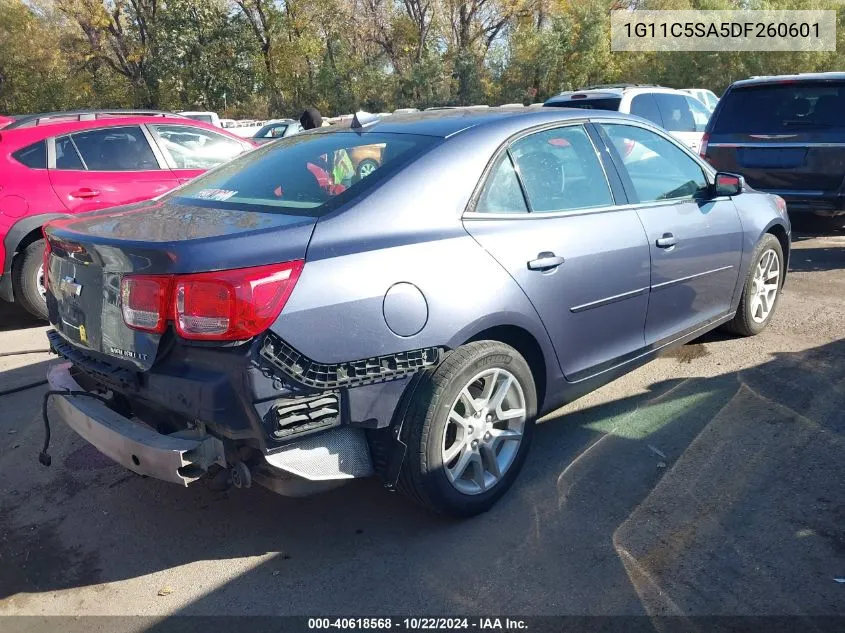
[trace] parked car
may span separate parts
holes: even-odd
[[[209,124],[219,128],[224,127],[217,113],[213,112],[199,111],[182,111],[177,113],[183,117],[189,118]]]
[[[45,222],[55,218],[153,198],[255,146],[251,141],[240,139],[225,131],[203,123],[165,113],[118,111],[84,111],[22,116],[0,130],[0,261],[3,265],[0,277],[0,299],[18,302],[35,316],[46,319],[42,264],[43,241],[40,229]]]
[[[656,354],[724,324],[744,336],[759,333],[771,321],[787,268],[791,231],[781,199],[746,188],[739,176],[717,172],[672,136],[642,119],[614,113],[547,108],[536,110],[441,111],[383,120],[356,127],[317,130],[262,147],[154,201],[53,222],[46,226],[50,346],[66,360],[48,373],[52,389],[89,390],[111,397],[54,396],[60,418],[98,449],[131,471],[184,485],[210,474],[241,487],[257,481],[282,494],[302,495],[375,473],[427,508],[462,517],[486,511],[509,489],[525,461],[537,418],[654,358]],[[336,152],[353,153],[360,146],[383,146],[381,168],[340,191],[321,184],[309,166]],[[643,145],[649,152],[619,153],[629,143]]]
[[[304,130],[298,121],[291,119],[277,119],[267,122],[256,132],[252,138],[257,144],[263,144],[279,138],[284,138],[298,133]]]
[[[683,89],[683,91],[697,99],[712,113],[718,103],[719,99],[712,91],[705,89]]]
[[[662,127],[684,142],[696,153],[700,150],[701,141],[710,113],[701,102],[682,91],[658,86],[621,84],[563,93],[551,98],[543,104],[547,107],[566,107],[586,109],[612,110],[638,115]]]
[[[15,121],[15,118],[10,116],[0,115],[0,128],[2,128],[11,123]]]
[[[845,72],[762,77],[735,82],[727,89],[708,124],[701,153],[707,161],[720,169],[728,169],[743,175],[751,186],[779,195],[787,201],[790,212],[830,217],[845,216]]]

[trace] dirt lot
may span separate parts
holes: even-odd
[[[845,556],[845,234],[831,235],[796,235],[791,273],[772,327],[755,339],[736,339],[714,333],[658,360],[570,406],[540,425],[527,467],[512,491],[494,510],[471,521],[455,522],[433,517],[372,481],[359,481],[322,496],[302,500],[282,499],[260,488],[216,493],[201,485],[185,489],[135,476],[113,465],[60,424],[55,425],[52,469],[39,466],[41,386],[0,399],[0,614],[338,614],[845,614]],[[0,309],[0,352],[44,348],[44,328],[5,306]],[[0,391],[42,378],[52,358],[46,354],[0,357]]]

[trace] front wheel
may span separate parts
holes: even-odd
[[[399,479],[399,488],[416,502],[439,513],[460,517],[472,516],[489,510],[510,488],[524,463],[531,441],[537,405],[535,384],[530,368],[522,356],[510,346],[494,341],[479,341],[462,346],[453,352],[435,369],[425,376],[417,388],[404,422],[403,434],[408,448]]]
[[[775,313],[785,272],[783,251],[779,241],[773,234],[765,234],[755,248],[752,254],[750,271],[746,280],[738,309],[734,319],[727,323],[725,328],[734,333],[744,336],[752,336],[758,334],[764,330]]]
[[[23,308],[39,319],[47,320],[48,316],[46,301],[46,288],[44,280],[43,257],[45,244],[42,238],[29,245],[17,255],[13,268],[12,281],[15,300],[19,302]]]

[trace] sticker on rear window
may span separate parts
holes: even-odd
[[[199,199],[222,201],[227,200],[236,194],[236,191],[221,189],[205,189],[196,193],[195,197]]]

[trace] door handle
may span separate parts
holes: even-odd
[[[670,248],[676,245],[678,242],[677,238],[671,233],[664,233],[662,237],[656,240],[656,246],[660,248]]]
[[[81,188],[70,193],[71,197],[78,198],[92,198],[100,195],[100,191],[88,188]]]
[[[542,252],[538,254],[537,259],[529,261],[527,265],[530,270],[537,270],[544,271],[553,269],[565,262],[564,258],[556,255],[552,252]]]

